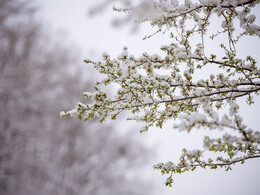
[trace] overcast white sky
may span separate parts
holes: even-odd
[[[63,29],[67,34],[68,40],[74,42],[82,48],[82,54],[79,54],[79,58],[92,58],[96,59],[105,51],[115,58],[122,50],[122,46],[128,46],[129,52],[138,56],[143,52],[154,53],[160,52],[160,46],[169,43],[169,39],[158,35],[146,41],[141,40],[143,36],[154,32],[147,24],[136,33],[131,35],[129,27],[119,28],[113,28],[111,25],[111,20],[114,16],[112,11],[108,10],[102,14],[95,17],[90,17],[86,14],[92,4],[98,1],[90,0],[41,0],[36,1],[41,9],[40,15],[43,19],[51,28],[56,30],[56,37]],[[243,166],[239,165],[234,167],[233,171],[226,172],[223,170],[197,170],[194,172],[175,176],[175,182],[173,188],[164,187],[164,179],[157,171],[153,171],[151,165],[151,179],[158,180],[161,184],[161,194],[184,195],[192,194],[195,195],[227,195],[232,194],[243,195],[247,194],[252,195],[256,195],[260,194],[260,159],[247,161]],[[201,147],[203,136],[209,133],[206,131],[196,131],[189,134],[173,131],[170,126],[163,130],[157,129],[147,133],[145,139],[152,140],[160,146],[160,156],[154,162],[162,161],[177,160],[183,147],[189,149]],[[243,115],[247,124],[253,128],[259,128],[260,110],[260,100],[258,97],[255,105],[248,108],[243,101],[240,105]],[[245,40],[244,45],[246,52],[250,46],[253,54],[260,56],[259,39],[257,44],[253,38],[251,41]],[[260,13],[259,7],[257,12]]]

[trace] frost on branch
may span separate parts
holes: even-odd
[[[166,121],[175,121],[174,128],[189,132],[194,128],[207,128],[211,130],[230,130],[219,138],[204,137],[204,150],[188,151],[184,149],[178,164],[172,162],[156,164],[154,168],[170,175],[165,184],[171,186],[173,182],[172,175],[176,173],[182,173],[190,170],[194,170],[198,167],[215,169],[221,166],[230,171],[231,166],[239,162],[244,163],[246,159],[260,158],[260,132],[247,127],[239,115],[239,106],[236,102],[240,97],[250,105],[254,103],[253,97],[259,94],[260,86],[260,71],[255,59],[249,55],[244,58],[237,55],[237,45],[242,36],[251,36],[260,37],[260,27],[255,24],[255,16],[249,12],[260,2],[256,0],[230,0],[226,1],[218,0],[201,0],[196,3],[186,0],[183,5],[174,0],[152,1],[154,16],[146,15],[141,17],[140,22],[147,21],[153,26],[158,28],[157,32],[168,31],[173,42],[168,45],[161,46],[161,50],[165,52],[165,56],[151,55],[144,53],[139,57],[135,57],[129,54],[126,46],[116,59],[112,59],[108,54],[104,53],[102,61],[98,62],[87,60],[85,62],[93,65],[97,71],[104,75],[104,79],[97,82],[92,93],[86,91],[83,96],[92,101],[88,104],[78,103],[75,109],[68,112],[62,112],[61,117],[76,115],[83,120],[89,120],[97,118],[102,122],[109,118],[115,120],[122,111],[129,111],[133,114],[129,119],[145,123],[140,132],[147,131],[154,126],[162,128]],[[222,51],[223,55],[217,55],[215,51],[206,51],[206,37],[210,37],[213,42],[220,36],[225,36],[227,41],[219,44],[216,51]],[[209,34],[210,21],[214,15],[222,22],[218,30],[212,34]],[[105,89],[111,84],[117,84],[119,88],[114,96],[109,95]],[[202,154],[206,151],[211,151],[219,155],[216,159],[204,159]],[[215,71],[208,71],[208,75],[201,76],[201,71],[210,67]],[[218,111],[228,107],[229,111],[220,117]],[[135,13],[135,8],[116,10]]]

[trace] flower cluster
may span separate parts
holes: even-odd
[[[158,33],[164,29],[169,32],[173,43],[161,46],[161,50],[165,52],[165,57],[143,53],[139,58],[129,55],[127,47],[124,47],[122,52],[116,59],[112,59],[107,53],[103,53],[103,60],[98,62],[90,60],[85,60],[86,63],[93,64],[96,70],[105,76],[102,80],[97,82],[93,92],[86,92],[82,95],[93,102],[88,104],[78,103],[75,109],[67,112],[61,112],[61,117],[76,115],[83,120],[90,120],[98,117],[101,123],[109,118],[115,120],[122,111],[131,111],[132,115],[129,119],[144,122],[144,127],[140,130],[143,132],[154,126],[162,128],[166,121],[179,119],[179,123],[175,123],[174,127],[188,132],[194,128],[206,127],[210,129],[221,129],[228,128],[234,130],[235,135],[227,134],[218,139],[204,138],[204,150],[184,151],[177,166],[172,162],[156,164],[154,168],[170,175],[165,184],[171,186],[173,173],[182,173],[189,170],[194,170],[198,167],[214,169],[218,167],[224,167],[229,170],[233,164],[252,158],[260,158],[260,132],[249,129],[242,123],[242,119],[238,114],[239,107],[235,101],[239,98],[246,97],[248,105],[253,104],[253,97],[260,92],[260,71],[254,58],[248,55],[245,59],[238,57],[236,45],[242,36],[260,36],[260,27],[255,24],[255,16],[250,14],[251,9],[258,4],[259,0],[230,0],[226,1],[218,0],[200,0],[197,4],[187,0],[182,4],[175,0],[152,1],[153,17],[143,16],[141,21],[149,21],[152,26],[158,27]],[[221,29],[210,36],[213,41],[219,36],[224,36],[228,39],[227,44],[221,43],[218,48],[224,54],[218,56],[214,53],[206,52],[205,40],[210,24],[210,18],[215,15],[222,21]],[[221,153],[228,153],[227,158],[220,156],[215,159],[202,160],[202,155],[205,150]],[[118,89],[115,95],[111,96],[105,89],[109,84],[116,84]],[[225,107],[229,104],[229,112],[220,118],[217,111]],[[212,67],[216,70],[200,78],[200,71]],[[191,41],[195,37],[199,37],[195,46]],[[120,11],[129,11],[134,13],[135,9],[117,10]],[[233,24],[240,22],[240,28]]]

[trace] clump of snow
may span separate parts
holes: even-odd
[[[190,118],[190,123],[193,123],[191,124],[198,122],[206,122],[207,120],[207,119],[206,115],[199,113],[193,113]]]

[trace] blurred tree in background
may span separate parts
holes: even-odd
[[[146,159],[143,145],[140,145],[132,134],[118,134],[111,126],[99,126],[94,120],[85,125],[72,120],[60,120],[58,112],[65,107],[69,108],[75,101],[81,91],[90,85],[92,81],[84,79],[78,70],[73,64],[76,60],[76,48],[71,45],[66,45],[62,39],[57,40],[46,34],[46,30],[37,19],[37,10],[32,6],[30,1],[24,0],[0,0],[0,125],[0,194],[10,195],[51,194],[89,194],[93,195],[104,194],[151,194],[152,189],[148,183],[144,184],[139,181],[140,176],[137,168],[142,167],[141,163]]]

